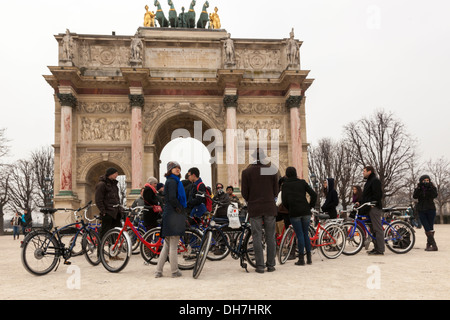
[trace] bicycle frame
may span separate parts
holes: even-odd
[[[355,216],[354,223],[354,228],[353,226],[351,233],[350,231],[349,237],[352,238],[357,230],[356,225],[358,224],[363,227],[366,234],[370,236],[375,241],[375,237],[370,231],[366,224],[367,223],[371,221],[369,216],[363,215],[359,215],[358,211]],[[385,227],[385,226],[391,229],[397,237],[399,235],[397,231],[392,226],[389,222],[386,221],[384,217],[382,217],[382,226]],[[359,219],[357,218],[362,218],[360,217],[365,218],[365,220]],[[395,240],[396,238],[392,239]],[[386,238],[385,241],[387,241]]]

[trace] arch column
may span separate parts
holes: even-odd
[[[142,114],[142,110],[144,106],[144,97],[141,90],[140,94],[136,94],[136,91],[132,92],[129,96],[131,111],[131,165],[132,169],[131,186],[131,194],[140,194],[140,190],[143,185],[143,149]]]
[[[291,164],[295,167],[297,171],[298,177],[303,178],[303,145],[301,131],[300,108],[300,104],[303,97],[300,92],[295,91],[288,94],[286,101],[286,106],[289,110],[290,114],[291,140]]]
[[[237,89],[226,89],[223,101],[226,112],[226,160],[228,179],[228,185],[234,186],[234,192],[240,192],[239,185],[239,172],[237,154],[237,112],[238,100]]]

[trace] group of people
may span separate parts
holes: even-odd
[[[11,225],[13,228],[13,238],[14,240],[19,239],[20,233],[20,228],[22,228],[22,232],[25,237],[26,235],[26,231],[27,227],[31,225],[32,221],[31,213],[29,209],[25,209],[23,214],[16,212],[13,217],[10,221]]]
[[[283,219],[286,227],[292,225],[297,236],[299,257],[296,265],[312,264],[311,245],[308,230],[311,219],[311,209],[315,207],[318,195],[305,180],[298,178],[296,169],[292,166],[287,168],[284,176],[279,179],[277,175],[263,174],[263,169],[270,165],[262,163],[266,155],[258,148],[254,155],[255,161],[242,172],[241,193],[247,204],[248,214],[253,239],[257,273],[275,272],[276,240],[276,219]],[[154,277],[162,277],[164,265],[169,257],[172,277],[180,277],[181,273],[178,268],[177,249],[179,238],[184,234],[186,226],[186,216],[199,217],[208,211],[207,206],[208,199],[214,198],[222,204],[239,199],[233,194],[234,186],[228,186],[224,192],[222,183],[216,184],[214,195],[201,179],[199,169],[195,167],[189,169],[183,180],[181,174],[181,165],[174,160],[167,163],[166,181],[163,186],[155,177],[150,177],[141,191],[141,204],[162,208],[144,217],[144,223],[149,228],[157,226],[157,213],[162,213],[161,236],[165,239]],[[357,206],[370,201],[375,205],[362,208],[362,214],[368,215],[372,222],[372,233],[375,237],[373,250],[367,253],[374,255],[383,255],[385,250],[384,233],[382,225],[382,201],[383,195],[382,186],[372,166],[365,166],[362,173],[366,181],[363,189],[357,186],[353,188],[353,203]],[[97,185],[95,200],[103,218],[101,236],[109,229],[120,225],[121,212],[119,207],[115,206],[119,201],[117,182],[117,170],[110,167]],[[431,183],[429,176],[422,176],[413,197],[418,200],[417,208],[427,236],[427,251],[437,251],[433,228],[436,211],[433,200],[437,195],[436,187]],[[331,219],[337,217],[338,196],[334,186],[334,179],[329,178],[324,183],[325,201],[321,207],[322,211],[328,213]],[[216,216],[226,216],[226,205],[225,210],[216,212]],[[263,252],[263,236],[265,237],[266,257]],[[136,201],[134,205],[140,205]]]

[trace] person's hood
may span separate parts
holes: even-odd
[[[327,188],[328,192],[332,191],[333,190],[334,190],[335,181],[334,178],[327,178],[328,187]]]
[[[429,175],[423,175],[419,178],[419,182],[421,183],[424,181],[422,180],[429,179],[431,183],[431,179]]]

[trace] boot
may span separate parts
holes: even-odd
[[[299,254],[299,260],[294,264],[297,265],[301,265],[301,266],[305,265],[304,256],[304,254]]]
[[[425,251],[429,251],[430,247],[431,249],[431,244],[430,240],[431,236],[431,232],[427,231],[425,231],[426,237],[427,237],[427,241]]]
[[[434,238],[434,231],[428,231],[430,232],[426,232],[428,242],[430,243],[430,246],[425,249],[425,251],[438,251],[438,248]]]
[[[311,252],[307,252],[307,264],[310,265],[312,264]]]

